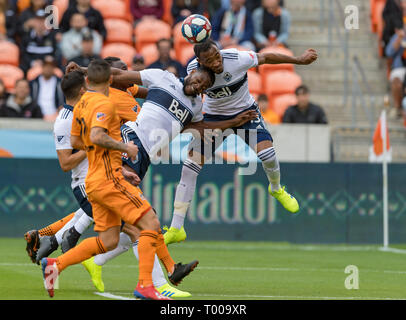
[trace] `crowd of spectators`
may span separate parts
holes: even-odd
[[[19,67],[24,73],[25,78],[17,81],[13,89],[8,92],[4,82],[0,80],[0,117],[42,118],[49,121],[54,121],[64,101],[60,86],[61,78],[65,66],[71,61],[86,67],[91,60],[102,56],[103,47],[107,42],[108,31],[102,12],[92,5],[95,2],[88,0],[67,0],[67,6],[59,20],[59,29],[49,25],[50,11],[46,7],[53,4],[53,0],[0,0],[0,41],[7,41],[16,44],[20,52]],[[291,20],[289,12],[284,7],[283,0],[173,0],[170,9],[171,25],[174,26],[192,14],[201,14],[210,17],[213,29],[212,37],[221,48],[236,46],[258,51],[265,47],[288,47]],[[169,71],[180,77],[186,76],[186,66],[173,56],[174,48],[173,39],[163,38],[156,42],[157,61],[145,63],[146,59],[137,51],[129,66],[133,70],[141,70],[147,68],[158,68]],[[163,0],[129,0],[129,10],[134,29],[139,22],[165,19],[165,8]],[[281,123],[282,117],[273,111],[268,95],[261,94],[256,98],[266,121],[272,123]],[[302,113],[312,113],[312,104],[308,109],[296,107]],[[285,116],[282,122],[295,122],[292,116]],[[33,69],[41,71],[30,77]]]

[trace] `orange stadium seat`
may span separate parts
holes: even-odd
[[[170,25],[172,25],[174,20],[172,15],[171,11],[173,0],[163,0],[164,13],[162,19],[164,21]]]
[[[193,45],[186,40],[183,36],[181,30],[182,23],[180,22],[174,26],[173,31],[174,48],[176,55],[177,60],[181,62],[181,63],[185,65],[189,60],[191,58],[194,56]]]
[[[276,96],[284,94],[292,94],[299,85],[301,85],[302,81],[300,76],[293,72],[285,70],[278,71],[272,72],[266,75],[264,85],[264,90],[268,97],[270,101]]]
[[[111,44],[105,45],[102,49],[101,54],[102,58],[107,58],[105,57],[111,56],[118,57],[126,63],[128,67],[130,67],[132,63],[133,58],[136,54],[136,50],[131,46],[126,44],[120,43],[113,43]]]
[[[26,77],[28,81],[34,80],[36,78],[42,73],[42,66],[40,65],[36,65],[28,70],[27,75]],[[61,78],[63,75],[63,71],[58,68],[54,68],[54,73],[56,76]]]
[[[15,82],[20,79],[24,79],[24,74],[22,70],[16,66],[5,64],[1,65],[0,66],[0,79],[2,79],[8,91],[9,90],[13,90],[15,85]]]
[[[126,2],[119,0],[97,0],[92,2],[92,6],[96,9],[100,11],[104,19],[119,19],[126,20],[131,23],[133,19]]]
[[[292,64],[264,64],[259,66],[259,73],[261,76],[263,83],[265,83],[265,79],[268,73],[281,70],[285,70],[289,71],[294,72],[294,65]],[[271,52],[283,54],[290,56],[294,56],[293,55],[292,51],[283,47],[268,47],[261,50],[260,53]]]
[[[149,44],[142,47],[141,51],[137,51],[144,57],[144,62],[146,66],[148,66],[152,63],[156,61],[158,59],[159,55],[156,44]],[[176,55],[174,50],[171,50],[171,51],[170,55],[172,59],[176,59]]]
[[[172,36],[172,30],[170,25],[160,20],[145,20],[147,21],[142,21],[137,24],[134,30],[136,49],[139,53],[145,45],[154,44],[159,40],[163,38],[170,39]]]
[[[19,50],[18,46],[11,42],[7,41],[0,41],[0,64],[8,64],[16,66],[19,66]]]
[[[271,101],[272,105],[271,106],[275,113],[276,113],[281,117],[283,117],[283,115],[288,107],[297,104],[297,99],[296,95],[292,94],[284,94],[282,95],[277,96]]]
[[[248,82],[249,90],[251,94],[255,94],[257,95],[262,94],[263,90],[262,89],[262,83],[260,75],[254,71],[249,70],[248,73]]]
[[[57,7],[58,11],[58,18],[59,22],[61,21],[64,13],[67,9],[69,5],[69,0],[54,0],[53,5],[55,5]]]
[[[131,23],[125,20],[119,19],[106,19],[104,21],[107,31],[107,36],[106,43],[125,43],[133,46],[133,37],[132,32],[133,28]]]
[[[386,3],[386,0],[370,0],[371,12],[370,11],[371,22],[371,26],[372,32],[377,33],[379,32],[378,28],[379,20],[383,20],[382,14]]]

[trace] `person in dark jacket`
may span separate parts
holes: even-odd
[[[42,114],[41,109],[33,100],[30,95],[30,89],[28,81],[24,79],[16,81],[15,88],[15,93],[9,96],[5,104],[0,107],[0,117],[28,118],[42,118]]]
[[[286,110],[283,116],[282,123],[291,123],[314,124],[326,124],[328,123],[326,115],[321,107],[310,102],[310,92],[307,86],[301,85],[296,89],[295,93],[297,97],[298,101],[297,105],[291,106]]]
[[[387,0],[384,9],[382,13],[382,17],[384,21],[384,28],[382,36],[382,40],[384,44],[384,53],[386,48],[390,41],[390,40],[395,33],[396,29],[403,28],[403,18],[406,14],[403,13],[406,12],[406,1],[402,0]]]
[[[30,86],[31,96],[34,102],[40,106],[43,115],[45,120],[54,121],[58,114],[58,110],[62,105],[63,107],[64,99],[63,93],[61,89],[61,79],[54,74],[54,70],[56,66],[55,59],[51,56],[46,56],[43,61],[42,72],[40,76],[30,82]]]
[[[199,0],[174,0],[172,5],[171,12],[174,19],[174,24],[178,24],[177,23],[182,21],[187,17],[193,14],[198,14],[203,15],[205,10],[205,4],[203,1]]]

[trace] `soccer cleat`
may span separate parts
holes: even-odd
[[[285,186],[279,189],[278,191],[272,192],[271,187],[269,186],[268,190],[270,194],[274,197],[281,203],[284,208],[292,213],[295,213],[299,211],[299,205],[296,199],[291,195],[287,192],[285,190]]]
[[[183,279],[185,277],[191,272],[195,269],[199,262],[196,260],[190,263],[185,265],[181,263],[176,264],[173,272],[168,278],[173,285],[177,286]]]
[[[81,235],[82,234],[78,233],[74,227],[73,225],[72,227],[67,230],[63,233],[62,238],[61,247],[62,253],[65,253],[72,248],[75,247]]]
[[[169,228],[166,226],[165,225],[163,229],[167,232],[164,235],[164,241],[166,245],[173,243],[175,243],[180,242],[185,240],[187,236],[183,226],[179,229],[172,227]]]
[[[102,266],[97,265],[94,261],[94,257],[92,257],[82,262],[82,264],[86,269],[90,275],[93,283],[96,288],[99,292],[104,292],[104,284],[102,278]]]
[[[56,260],[58,259],[52,258],[43,258],[41,261],[42,272],[43,276],[45,289],[46,289],[48,293],[51,298],[54,296],[55,282],[57,281],[58,275],[58,270],[56,264]]]
[[[55,251],[58,247],[58,243],[55,236],[45,236],[41,238],[40,239],[40,246],[38,251],[37,252],[36,262],[39,264],[42,258],[47,257]]]
[[[134,296],[140,299],[145,300],[174,300],[161,294],[157,291],[153,285],[147,286],[148,287],[143,287],[138,284],[134,292]]]
[[[167,283],[166,284],[156,289],[159,293],[167,297],[174,298],[180,298],[189,297],[192,295],[188,292],[182,291],[176,288],[172,287]]]
[[[24,236],[26,243],[27,241],[26,250],[30,258],[33,263],[36,263],[36,259],[38,248],[39,250],[40,239],[39,234],[37,230],[33,230],[26,232]]]

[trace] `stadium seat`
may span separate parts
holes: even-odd
[[[107,19],[104,21],[107,31],[107,35],[106,44],[111,43],[123,43],[133,45],[133,37],[132,32],[133,28],[131,23],[125,20],[119,19]]]
[[[386,2],[386,0],[370,0],[371,11],[370,15],[371,19],[371,26],[372,32],[377,33],[379,32],[378,27],[379,21],[383,19],[382,15]]]
[[[144,62],[146,66],[148,66],[152,63],[156,61],[158,59],[159,55],[156,45],[157,44],[149,44],[144,46],[143,46],[140,52],[139,50],[139,52],[144,58]],[[172,58],[172,59],[176,59],[176,55],[174,50],[172,50],[170,54]]]
[[[145,45],[154,44],[159,40],[163,38],[171,39],[172,34],[172,30],[170,25],[160,20],[149,20],[145,21],[142,21],[138,23],[134,30],[136,49],[139,53]]]
[[[58,18],[59,22],[61,21],[64,13],[67,9],[69,5],[69,0],[54,0],[53,5],[55,5],[57,7],[58,11]]]
[[[104,19],[118,19],[125,20],[132,23],[133,18],[125,1],[117,0],[97,0],[92,2],[92,6],[96,9],[100,11]]]
[[[118,57],[126,63],[128,67],[130,67],[132,63],[133,58],[136,54],[136,50],[131,46],[123,43],[114,43],[106,45],[102,48],[101,54],[102,58],[107,58],[105,57],[111,56]]]
[[[267,74],[263,83],[264,85],[264,90],[268,97],[270,101],[273,100],[273,97],[284,94],[290,94],[294,93],[295,89],[302,83],[300,76],[293,72],[285,70],[281,70],[273,72]]]
[[[28,81],[34,80],[36,78],[42,73],[42,66],[40,65],[36,65],[28,70],[27,75],[26,77]],[[62,70],[61,70],[58,68],[54,68],[54,74],[58,77],[62,78],[63,74]]]
[[[268,73],[281,70],[285,70],[289,71],[294,72],[294,65],[292,64],[264,64],[259,66],[259,73],[261,76],[263,83],[265,83],[265,79]],[[281,47],[268,47],[261,50],[260,53],[271,52],[283,54],[290,56],[294,56],[291,50]]]
[[[273,98],[271,104],[272,110],[282,118],[287,108],[290,106],[297,104],[297,99],[296,95],[292,94],[282,94],[284,95],[280,95]]]
[[[173,0],[163,0],[164,13],[162,19],[164,21],[170,25],[173,25],[173,19],[174,21],[171,11]]]
[[[19,66],[19,50],[18,46],[11,42],[7,41],[0,41],[0,64],[8,64],[16,66]]]
[[[251,94],[255,94],[257,95],[262,94],[263,90],[262,87],[262,83],[260,75],[258,73],[249,70],[248,73],[248,82],[249,90]]]
[[[174,48],[176,55],[177,60],[184,64],[184,65],[194,56],[193,45],[188,42],[183,36],[181,30],[182,23],[180,22],[174,26],[173,31]]]
[[[19,68],[15,66],[6,64],[2,64],[1,66],[0,64],[0,79],[2,79],[7,89],[12,91],[14,89],[15,83],[17,80],[22,79],[24,78],[24,74],[22,70]]]

